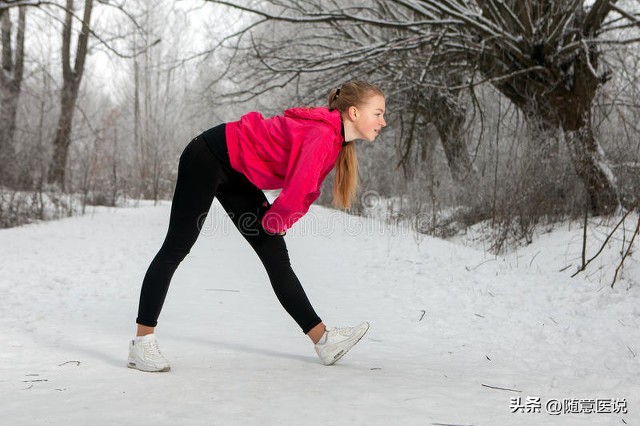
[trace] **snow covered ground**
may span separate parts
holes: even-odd
[[[127,342],[133,335],[139,288],[145,270],[164,237],[170,204],[114,209],[98,208],[88,215],[0,231],[0,423],[8,425],[139,425],[331,424],[348,425],[640,425],[640,256],[638,244],[615,288],[608,287],[622,241],[615,241],[587,271],[575,278],[569,277],[579,263],[582,229],[574,224],[537,237],[533,244],[498,258],[470,246],[415,235],[402,229],[316,207],[286,236],[294,267],[320,316],[330,325],[352,325],[364,319],[372,323],[368,335],[345,358],[331,368],[320,365],[310,343],[277,302],[258,259],[228,221],[216,201],[207,228],[175,276],[157,329],[161,347],[173,366],[170,373],[146,373],[126,368]],[[591,231],[602,237],[603,228]]]

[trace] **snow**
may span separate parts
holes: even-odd
[[[626,262],[622,276],[613,289],[608,286],[623,242],[618,237],[585,272],[571,279],[580,259],[582,227],[569,224],[537,237],[532,244],[499,258],[465,244],[415,235],[409,230],[315,206],[286,236],[293,265],[318,313],[329,325],[351,325],[366,319],[372,327],[361,343],[335,366],[321,366],[308,340],[278,304],[259,261],[214,202],[209,225],[175,275],[157,330],[162,349],[173,365],[170,373],[146,373],[126,368],[127,344],[133,335],[139,288],[145,269],[164,238],[170,206],[143,204],[137,208],[96,208],[88,215],[0,231],[0,420],[11,425],[153,424],[164,425],[302,424],[387,425],[603,425],[640,423],[640,260],[637,248]],[[625,399],[628,413],[571,413],[552,415],[545,410],[547,400]],[[511,398],[541,398],[540,413],[511,413]],[[589,230],[603,240],[608,223]],[[592,243],[590,255],[600,247]]]

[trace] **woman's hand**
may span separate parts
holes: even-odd
[[[264,201],[261,205],[260,211],[260,215],[259,220],[261,221],[263,216],[269,208],[270,206],[268,202]],[[285,236],[287,231],[283,231],[276,234],[270,232],[263,228],[264,232],[268,234],[269,235],[274,235]]]

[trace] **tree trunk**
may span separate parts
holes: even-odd
[[[591,70],[586,56],[582,55],[575,63],[575,77],[570,91],[563,90],[552,92],[549,99],[557,112],[558,119],[564,133],[566,143],[570,153],[575,171],[584,184],[588,196],[590,212],[596,215],[604,215],[613,213],[619,205],[614,175],[607,165],[604,152],[595,137],[592,126],[591,110],[593,98],[600,83]]]
[[[590,211],[596,215],[613,213],[619,205],[614,176],[606,163],[604,153],[594,135],[589,110],[582,113],[577,126],[574,119],[561,118],[566,142],[571,155],[575,171],[584,184],[588,197]]]
[[[569,83],[557,83],[546,86],[531,80],[523,79],[495,84],[496,88],[518,106],[535,126],[540,125],[550,131],[561,128],[564,134],[576,173],[583,183],[588,196],[590,212],[595,215],[606,215],[615,211],[619,204],[614,175],[607,165],[604,153],[594,135],[591,120],[591,111],[593,99],[601,82],[593,73],[592,67],[584,56],[575,60],[573,64],[575,70]],[[595,63],[595,58],[590,58],[591,64]],[[545,90],[550,85],[554,90]]]
[[[457,186],[462,187],[465,181],[474,170],[467,146],[464,131],[464,125],[466,118],[466,111],[460,99],[459,92],[450,90],[432,90],[427,92],[417,92],[413,94],[411,117],[406,125],[408,129],[401,163],[406,164],[409,153],[414,143],[414,139],[419,140],[425,137],[419,132],[424,128],[425,122],[431,123],[436,129],[445,153],[446,160],[453,180]],[[461,80],[459,76],[455,76],[452,81],[454,84]]]
[[[74,112],[78,93],[83,74],[88,45],[89,31],[93,0],[85,0],[82,28],[78,37],[74,68],[71,67],[70,50],[74,0],[67,0],[65,22],[63,26],[62,60],[63,78],[63,88],[61,93],[60,114],[53,144],[54,152],[48,175],[48,183],[59,187],[64,190],[65,186],[65,176]]]
[[[26,23],[26,7],[19,7],[18,27],[15,54],[11,41],[11,23],[9,10],[0,10],[0,14],[2,41],[2,71],[0,71],[0,182],[9,183],[10,178],[15,175],[12,171],[15,151],[13,142],[16,125],[17,112],[23,74],[24,52],[24,38]]]
[[[438,133],[442,144],[453,180],[460,187],[473,171],[474,172],[472,163],[469,154],[463,128],[466,116],[465,111],[458,103],[453,102],[445,96],[436,95],[437,99],[433,103],[434,109],[430,118]]]
[[[59,186],[63,191],[65,188],[65,184],[66,166],[71,139],[70,139],[73,121],[74,112],[77,96],[78,85],[72,80],[68,82],[66,80],[61,94],[60,113],[53,143],[54,151],[48,175],[48,183]]]

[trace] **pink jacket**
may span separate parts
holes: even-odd
[[[282,189],[280,194],[262,219],[262,225],[267,232],[276,233],[285,231],[289,228],[308,211],[310,205],[319,197],[321,184],[336,162],[344,139],[341,133],[342,124],[340,114],[337,110],[330,111],[326,108],[295,108],[284,111],[284,116],[276,116],[265,119],[259,112],[252,112],[245,115],[237,122],[226,123],[226,137],[231,166],[244,175],[261,190]]]

